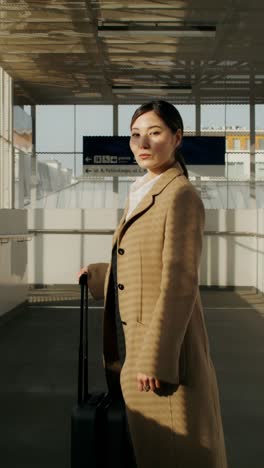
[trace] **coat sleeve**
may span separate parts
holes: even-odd
[[[89,273],[88,286],[91,293],[94,299],[103,299],[104,297],[104,286],[106,274],[109,267],[109,263],[95,263],[93,264],[89,264],[88,267]]]
[[[176,193],[167,213],[165,228],[164,242],[162,254],[162,267],[160,293],[154,309],[150,323],[147,329],[139,356],[137,367],[138,371],[166,382],[179,384],[179,360],[181,347],[194,305],[199,287],[198,283],[199,267],[202,248],[202,242],[205,217],[204,206],[199,196],[192,187],[183,187]]]

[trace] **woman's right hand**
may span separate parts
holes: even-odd
[[[92,263],[87,266],[82,268],[77,275],[79,279],[83,273],[87,273],[87,279],[88,285],[90,292],[94,299],[104,299],[104,286],[106,274],[109,264],[107,263]]]
[[[78,272],[77,277],[79,281],[80,276],[83,274],[87,274],[87,280],[88,282],[91,277],[91,272],[89,270],[89,266],[85,266],[87,267],[80,268],[82,269]]]

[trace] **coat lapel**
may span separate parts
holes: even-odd
[[[113,242],[113,246],[118,239],[119,243],[126,230],[138,217],[146,211],[152,206],[154,202],[155,196],[162,192],[169,183],[175,178],[183,174],[183,171],[178,161],[174,166],[166,171],[158,180],[153,186],[150,191],[146,194],[127,220],[125,220],[128,209],[128,202],[127,202],[125,210],[118,227],[114,235]]]
[[[124,210],[123,214],[117,227],[114,233],[112,241],[112,248],[113,248],[116,242],[120,232],[125,222],[126,216],[128,210],[128,206],[129,204],[127,199],[127,201]]]

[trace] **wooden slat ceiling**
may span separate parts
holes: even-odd
[[[57,0],[20,0],[16,1],[0,0],[0,65],[13,77],[15,85],[15,99],[17,104],[118,103],[142,102],[151,97],[162,97],[180,103],[193,103],[198,96],[202,103],[224,102],[247,103],[251,94],[259,104],[264,102],[264,64],[263,41],[264,1],[224,0],[140,1],[122,0],[67,1]],[[205,38],[176,37],[159,33],[150,36],[146,32],[124,35],[116,34],[105,39],[98,36],[98,25],[125,24],[134,25],[141,23],[150,26],[175,24],[181,26],[190,24],[216,26],[216,38]],[[192,87],[191,94],[174,95],[160,93],[146,96],[143,87],[186,86]],[[135,95],[127,95],[123,92],[117,95],[112,93],[112,86],[130,86],[142,89]]]

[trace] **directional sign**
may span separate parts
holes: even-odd
[[[91,137],[83,136],[83,165],[84,173],[88,175],[140,175],[146,172],[139,168],[129,147],[129,137],[123,136],[103,137]],[[225,165],[225,137],[219,137],[189,136],[183,138],[183,142],[181,150],[187,165]]]
[[[137,164],[134,158],[133,154],[127,156],[121,155],[117,155],[99,154],[95,154],[93,155],[84,155],[84,163],[90,165],[102,165],[100,164],[109,165],[137,165]]]
[[[137,164],[129,146],[129,137],[83,137],[83,172],[88,176],[138,176],[143,175],[147,172],[140,168]]]
[[[83,165],[84,174],[88,176],[125,176],[133,176],[137,177],[145,174],[147,172],[140,168],[137,164],[129,165],[100,165]]]

